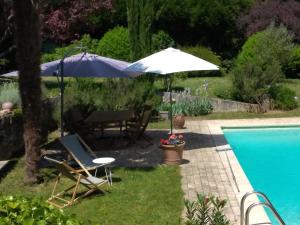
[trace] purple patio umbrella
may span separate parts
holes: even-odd
[[[84,52],[57,60],[42,64],[41,65],[41,76],[60,76],[61,102],[61,136],[63,136],[63,110],[64,94],[64,90],[63,81],[64,77],[107,77],[111,78],[116,77],[124,77],[129,78],[138,74],[135,72],[125,72],[124,70],[130,63],[123,61],[91,54]],[[1,75],[0,76],[11,77],[18,77],[18,71],[14,71],[9,73]]]

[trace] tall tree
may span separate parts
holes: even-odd
[[[295,36],[294,37],[296,41],[300,42],[300,22],[299,24],[300,16],[300,3],[294,0],[288,0],[284,1],[280,0],[272,0],[265,1],[259,0],[253,5],[248,13],[241,16],[240,17],[237,24],[240,30],[244,33],[245,37],[248,37],[257,32],[261,31],[265,29],[273,22],[277,25],[283,24],[288,30],[293,32]]]
[[[153,1],[143,0],[127,0],[127,8],[128,24],[131,52],[131,60],[135,60],[145,56],[151,52],[152,25],[154,14],[154,5]]]
[[[41,137],[40,133],[41,129],[41,90],[40,85],[41,81],[40,74],[41,42],[40,33],[40,21],[38,9],[38,0],[13,0],[13,6],[15,14],[15,38],[17,50],[16,54],[19,72],[19,84],[24,122],[24,135],[26,166],[25,181],[28,183],[33,183],[37,182],[38,162],[40,158],[40,146]]]

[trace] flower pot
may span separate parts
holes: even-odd
[[[181,143],[183,144],[173,145],[161,145],[162,150],[163,148],[164,154],[164,163],[168,165],[180,165],[182,160],[184,145],[185,147],[185,142]]]
[[[2,110],[6,111],[7,112],[11,112],[13,108],[14,104],[12,102],[6,101],[8,102],[4,102],[2,105]]]
[[[174,128],[179,129],[183,129],[184,127],[185,121],[185,117],[182,115],[177,115],[173,117],[173,124]]]

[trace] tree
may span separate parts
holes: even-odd
[[[94,33],[96,28],[95,25],[90,18],[95,18],[95,14],[98,14],[104,10],[112,10],[112,0],[105,0],[101,1],[97,0],[71,0],[63,1],[65,0],[50,1],[42,0],[42,12],[41,16],[44,25],[42,29],[43,35],[44,38],[52,40],[61,43],[67,42],[75,38],[78,38],[79,35],[85,33]]]
[[[233,71],[233,79],[234,95],[236,99],[248,102],[257,103],[263,111],[262,107],[265,96],[268,92],[270,87],[278,82],[283,76],[283,65],[288,62],[293,48],[293,44],[292,42],[293,36],[289,34],[286,28],[282,26],[278,27],[278,28],[272,25],[264,31],[257,33],[250,37],[244,45],[241,52],[238,56]]]
[[[152,24],[154,13],[154,6],[153,1],[141,0],[127,0],[127,8],[128,26],[130,43],[131,51],[131,58],[133,61],[143,57],[150,53],[151,51],[152,26]]]
[[[244,33],[245,37],[248,37],[257,32],[261,31],[265,29],[269,26],[272,21],[277,25],[283,24],[288,30],[292,31],[295,35],[295,40],[300,41],[300,22],[299,24],[300,16],[300,2],[293,0],[287,0],[285,1],[279,0],[259,1],[255,3],[247,14],[243,14],[238,20],[237,24],[240,30]]]
[[[15,38],[17,50],[17,54],[16,54],[19,72],[19,86],[22,104],[22,108],[24,123],[24,135],[26,166],[25,181],[29,183],[37,182],[38,162],[40,158],[41,124],[41,93],[40,62],[41,54],[40,21],[37,0],[13,0],[13,6],[15,14]]]

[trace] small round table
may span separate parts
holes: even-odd
[[[109,184],[112,185],[112,180],[111,165],[115,160],[115,158],[109,157],[100,157],[102,158],[97,158],[93,159],[93,163],[97,164],[101,164],[101,166],[104,166],[106,176]],[[96,171],[97,173],[97,170]]]

